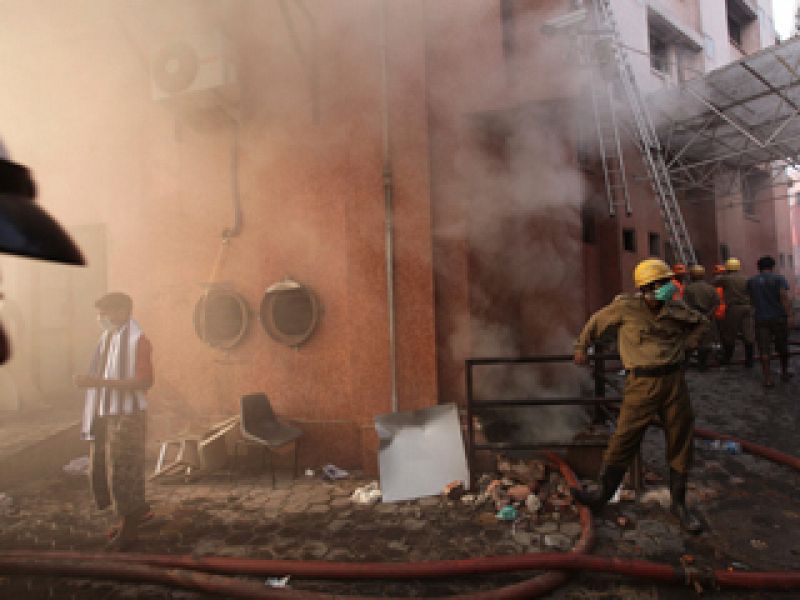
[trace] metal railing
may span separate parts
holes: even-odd
[[[475,416],[488,409],[503,408],[517,409],[531,407],[570,405],[595,406],[594,418],[597,423],[602,407],[622,400],[622,396],[606,396],[607,383],[606,374],[609,370],[605,361],[620,359],[617,355],[594,354],[589,356],[594,384],[594,396],[550,398],[535,397],[519,399],[503,399],[475,400],[475,372],[477,367],[522,364],[545,364],[572,363],[573,355],[550,355],[510,358],[470,358],[465,361],[466,395],[466,404],[467,454],[471,483],[475,483],[475,456],[477,451],[482,450],[509,451],[509,450],[534,451],[549,449],[583,447],[606,447],[606,442],[575,440],[571,441],[530,443],[494,442],[475,443]]]

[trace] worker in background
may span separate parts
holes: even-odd
[[[715,289],[719,298],[720,302],[715,311],[714,316],[717,321],[723,321],[726,315],[726,304],[724,294],[724,290],[721,286],[717,286]],[[715,280],[720,275],[725,274],[726,271],[724,265],[718,264],[714,268],[714,276]]]
[[[685,353],[697,346],[706,329],[707,321],[703,315],[688,308],[684,302],[672,300],[676,287],[673,281],[674,272],[661,259],[646,259],[636,267],[633,276],[638,293],[619,295],[607,306],[593,314],[575,342],[574,362],[579,365],[586,364],[588,347],[611,327],[618,327],[618,348],[627,375],[622,403],[616,427],[604,455],[600,477],[600,491],[592,493],[579,489],[572,489],[573,497],[596,513],[603,508],[618,488],[629,465],[638,450],[645,431],[657,415],[663,423],[670,476],[671,510],[685,530],[695,533],[701,531],[702,525],[686,506],[687,479],[692,460],[694,418],[684,374]]]
[[[673,265],[672,270],[675,275],[672,281],[677,288],[672,300],[682,300],[684,295],[686,284],[687,284],[688,272],[686,265],[679,263]]]
[[[90,441],[90,485],[96,505],[101,510],[113,505],[114,512],[121,518],[107,549],[124,550],[136,541],[138,526],[148,515],[150,507],[145,500],[145,439],[147,402],[145,392],[153,385],[152,346],[136,321],[131,318],[133,300],[125,293],[111,292],[96,300],[95,306],[102,331],[88,374],[74,376],[75,385],[86,390],[82,435]]]
[[[720,302],[719,297],[714,287],[705,280],[705,268],[701,265],[692,265],[689,270],[691,282],[686,287],[684,293],[684,301],[688,307],[704,315],[708,320],[708,324],[697,349],[698,367],[700,371],[706,371],[708,367],[708,357],[711,352],[715,336],[713,326],[714,314]]]
[[[79,249],[61,226],[35,203],[36,187],[30,172],[25,166],[12,161],[4,144],[0,139],[0,253],[10,254],[75,265],[85,265],[84,259]],[[11,348],[4,329],[0,325],[0,364],[5,363],[11,355]]]
[[[770,256],[762,256],[757,263],[759,274],[750,278],[747,282],[747,287],[755,313],[755,332],[759,350],[763,376],[763,386],[774,387],[770,365],[771,346],[773,341],[780,360],[782,382],[791,378],[788,368],[789,357],[788,350],[788,339],[789,329],[792,325],[792,314],[788,283],[782,275],[774,273],[775,260]]]
[[[753,366],[754,356],[754,344],[755,338],[752,307],[747,286],[747,279],[740,273],[741,263],[738,258],[729,258],[725,263],[725,274],[718,276],[714,282],[714,286],[722,288],[726,305],[726,313],[720,328],[720,334],[722,346],[722,364],[729,364],[733,355],[737,336],[740,334],[744,337],[745,367],[749,368]]]

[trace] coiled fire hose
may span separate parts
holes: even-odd
[[[495,590],[459,595],[449,597],[466,600],[489,599],[506,600],[538,597],[565,582],[567,578],[566,572],[598,572],[618,574],[661,583],[687,584],[696,582],[708,588],[719,588],[786,591],[800,589],[800,571],[734,572],[723,570],[696,571],[667,564],[641,560],[591,556],[587,554],[593,539],[591,515],[585,507],[579,507],[582,530],[580,539],[569,553],[544,553],[416,563],[339,563],[320,561],[298,561],[157,555],[16,551],[0,552],[0,573],[8,575],[31,575],[105,579],[166,585],[233,598],[266,598],[300,600],[343,599],[365,600],[363,596],[338,595],[282,589],[266,588],[260,583],[236,579],[232,575],[268,576],[289,575],[300,578],[355,580],[380,579],[420,579],[552,569],[531,579]],[[745,451],[800,471],[800,459],[767,447],[699,427],[694,433],[701,438],[737,441]],[[570,486],[578,484],[575,475],[562,459],[550,452],[546,458],[557,464]]]

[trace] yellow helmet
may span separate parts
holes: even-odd
[[[741,263],[739,259],[735,258],[729,258],[725,263],[725,269],[728,271],[739,271],[741,268]]]
[[[652,258],[641,261],[636,267],[633,274],[634,283],[637,289],[656,281],[673,277],[674,273],[666,263],[660,259],[655,258]]]
[[[701,265],[695,264],[690,266],[689,270],[690,274],[696,276],[701,277],[705,275],[705,268]]]

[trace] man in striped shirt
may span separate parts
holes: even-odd
[[[86,398],[82,429],[83,438],[90,440],[90,481],[92,493],[97,506],[101,510],[111,506],[122,520],[110,544],[111,549],[125,549],[135,541],[139,523],[150,510],[145,500],[145,442],[147,402],[145,392],[153,385],[152,347],[136,321],[131,318],[132,300],[128,295],[120,292],[112,292],[96,300],[95,307],[102,332],[87,375],[75,375],[75,385],[86,390]]]

